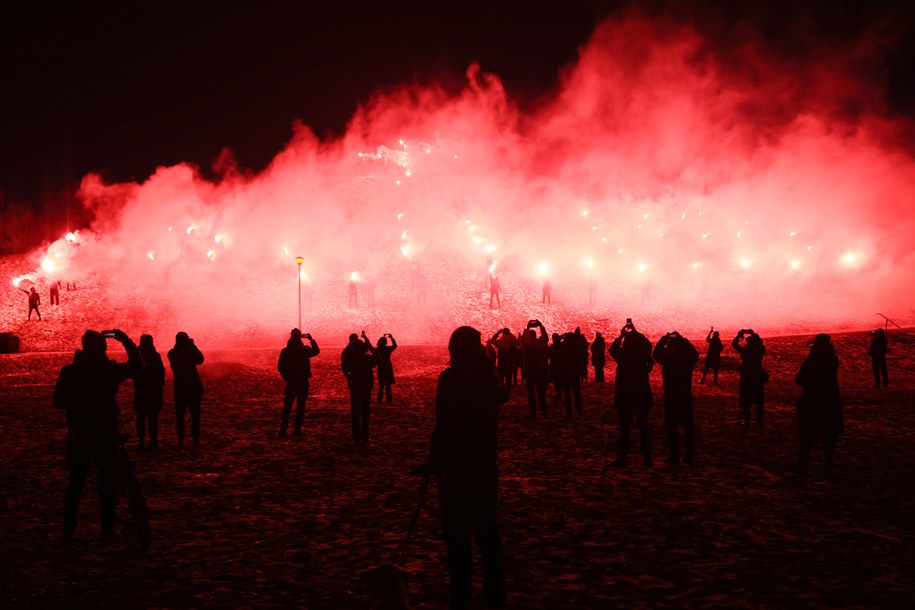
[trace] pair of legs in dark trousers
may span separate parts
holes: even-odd
[[[546,379],[538,379],[528,375],[525,380],[527,392],[529,409],[529,417],[532,418],[536,417],[537,401],[539,400],[541,412],[543,417],[547,417],[547,383]]]
[[[718,384],[718,380],[719,366],[706,363],[701,377],[698,383],[703,384],[709,370],[713,370],[713,384],[716,385]]]
[[[594,379],[595,383],[605,383],[605,378],[604,365],[595,365],[594,367],[595,375]]]
[[[636,417],[638,424],[640,436],[640,449],[646,464],[650,464],[651,460],[650,453],[650,433],[648,421],[649,408],[627,408],[619,408],[619,423],[620,427],[619,448],[619,456],[616,461],[620,465],[626,465],[630,446],[629,435],[633,417]]]
[[[28,314],[28,318],[26,319],[30,320],[31,319],[32,311],[34,310],[37,315],[39,320],[42,320],[41,315],[39,310],[37,306],[30,306],[29,309]]]
[[[150,410],[138,410],[136,413],[136,431],[141,449],[145,444],[146,432],[149,431],[149,448],[153,449],[159,447],[158,438],[158,410],[154,409]]]
[[[830,435],[822,438],[824,462],[825,464],[824,472],[826,477],[830,477],[832,473],[832,461],[835,450],[837,436]],[[800,442],[800,448],[798,460],[798,469],[799,473],[804,474],[807,470],[811,450],[814,439],[810,438],[801,437]]]
[[[377,402],[381,404],[383,397],[388,404],[392,402],[392,384],[386,384],[384,385],[379,385],[379,389],[377,397]]]
[[[475,538],[480,552],[484,581],[484,594],[489,603],[499,606],[505,605],[505,581],[502,563],[502,547],[496,517],[496,508],[495,497],[491,502],[478,500],[467,505],[458,507],[443,505],[443,531],[448,551],[448,566],[450,579],[449,592],[449,609],[454,610],[470,608],[472,596],[472,538]]]
[[[880,358],[872,358],[872,366],[875,385],[875,388],[883,387],[884,388],[888,387],[888,374],[886,358],[882,357]]]
[[[566,409],[566,417],[571,417],[572,412],[573,398],[576,412],[580,415],[582,414],[581,383],[579,378],[576,377],[567,383],[561,385],[561,389],[562,397],[564,401]]]
[[[694,459],[695,445],[695,433],[692,400],[687,401],[679,400],[670,401],[666,399],[664,408],[665,424],[668,441],[669,454],[668,463],[678,463],[680,458],[678,431],[682,425],[684,436],[684,461],[688,464],[692,464]]]
[[[185,416],[189,410],[191,417],[191,427],[192,439],[195,446],[199,445],[200,433],[200,412],[202,395],[196,394],[175,394],[176,421],[177,433],[179,445],[183,444],[185,433]]]
[[[755,403],[756,407],[757,425],[762,428],[764,424],[764,395],[762,383],[758,382],[748,382],[741,378],[739,385],[739,401],[743,412],[745,425],[749,426],[751,422],[751,408]]]
[[[96,484],[101,506],[101,532],[103,536],[111,533],[114,527],[117,496],[115,472],[116,453],[117,449],[115,443],[81,444],[78,440],[72,444],[69,458],[70,470],[68,483],[65,494],[64,519],[64,541],[71,540],[76,528],[78,510],[82,490],[93,462],[97,468]]]
[[[280,433],[285,434],[288,428],[289,420],[294,401],[296,405],[296,411],[294,425],[294,434],[299,435],[303,424],[306,403],[309,391],[309,385],[308,381],[297,383],[287,383],[284,395],[284,400],[281,418],[281,426]]]
[[[350,397],[352,428],[353,441],[356,443],[368,443],[369,439],[370,405],[371,407],[371,388],[357,390],[350,387]]]

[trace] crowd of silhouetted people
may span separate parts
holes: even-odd
[[[475,537],[482,555],[486,599],[496,605],[504,603],[505,594],[496,506],[498,483],[496,438],[499,407],[520,382],[526,391],[528,418],[549,417],[552,400],[566,419],[583,415],[582,382],[588,381],[589,359],[594,371],[594,383],[605,383],[606,355],[616,363],[612,402],[618,417],[616,467],[628,466],[632,422],[637,422],[640,452],[645,466],[652,466],[650,409],[654,405],[650,374],[656,364],[661,367],[664,424],[667,440],[667,464],[695,463],[696,435],[693,408],[693,381],[700,358],[699,350],[678,332],[667,333],[654,344],[628,319],[610,343],[598,332],[590,343],[580,329],[550,335],[542,322],[533,318],[519,333],[503,327],[485,340],[477,330],[465,325],[454,331],[448,344],[450,363],[438,379],[435,401],[435,427],[422,473],[438,478],[444,537],[447,546],[452,608],[464,608],[469,603],[471,587],[471,539]],[[115,519],[116,494],[115,465],[119,428],[117,393],[121,382],[133,379],[136,434],[140,450],[160,448],[158,418],[163,409],[166,370],[150,334],[142,335],[138,346],[121,330],[89,331],[82,336],[82,346],[60,373],[53,396],[54,406],[65,410],[68,428],[67,461],[70,472],[64,500],[64,542],[73,538],[81,492],[92,466],[96,467],[103,539],[111,537]],[[839,362],[829,335],[817,334],[795,380],[802,389],[797,404],[799,443],[797,470],[805,473],[814,441],[822,442],[826,478],[831,477],[836,441],[844,429],[838,380]],[[373,390],[377,377],[377,403],[391,403],[395,380],[392,356],[398,342],[387,332],[373,344],[364,332],[352,334],[339,359],[349,392],[353,443],[360,447],[369,444]],[[322,353],[314,337],[295,328],[278,356],[277,371],[285,382],[278,434],[287,435],[294,404],[293,435],[301,435],[312,373],[311,359]],[[201,404],[204,390],[198,370],[205,357],[186,332],[179,332],[166,356],[173,374],[177,445],[184,445],[186,416],[190,415],[192,444],[199,448]],[[744,426],[765,426],[765,388],[770,376],[763,364],[767,350],[761,337],[751,329],[740,329],[730,344],[740,358],[738,403]],[[869,350],[876,388],[888,387],[886,332],[876,329]],[[707,349],[699,384],[712,372],[712,383],[717,384],[724,345],[713,327],[706,336]],[[128,356],[125,363],[107,358],[107,339],[121,342]]]

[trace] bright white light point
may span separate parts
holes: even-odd
[[[458,159],[458,155],[453,155],[454,160],[455,159]]]
[[[45,257],[41,264],[41,268],[45,271],[49,273],[55,271],[55,265],[52,259]]]
[[[173,227],[169,226],[167,230],[170,232],[173,231]]]
[[[426,155],[427,154],[431,153],[431,149],[427,148],[425,150]]]
[[[21,278],[16,278],[12,280],[12,284],[16,287],[18,288],[20,283],[21,283]]]
[[[589,213],[588,210],[583,210],[581,213],[581,214],[583,217],[587,217]]]
[[[479,236],[475,236],[473,237],[472,238],[472,242],[478,244],[483,242],[483,238]]]
[[[542,276],[546,275],[548,272],[548,265],[546,261],[542,262],[538,265],[538,273]]]
[[[698,215],[698,216],[702,216],[703,214],[703,212],[699,212]]]
[[[404,140],[402,139],[400,139],[399,142],[400,145],[404,145]]]
[[[681,219],[685,220],[686,216],[686,215],[684,212],[681,216]]]
[[[68,232],[65,237],[66,241],[73,243],[76,239],[76,235],[72,232]]]
[[[400,250],[403,256],[408,258],[410,254],[410,246],[408,245],[404,245]]]
[[[491,253],[495,251],[496,250],[496,246],[492,244],[488,244],[487,246],[486,244],[485,250],[487,253]]]
[[[288,256],[289,255],[289,251],[287,247],[283,247],[284,254]]]
[[[192,226],[187,227],[187,234],[189,234],[190,235],[194,230],[193,224]]]
[[[620,248],[617,250],[618,254],[622,254],[624,251],[624,249],[622,248]]]
[[[643,215],[643,219],[648,219],[649,217],[649,213],[647,213]]]
[[[665,233],[659,233],[658,236],[659,238],[663,238],[664,234]]]
[[[643,225],[642,224],[638,224],[640,225],[637,225],[637,229],[641,229]]]
[[[742,230],[740,231],[738,231],[736,235],[738,237],[736,238],[741,238],[742,234]]]
[[[401,239],[406,241],[408,234],[409,233],[405,230],[404,230],[401,235]]]
[[[812,245],[808,245],[806,249],[808,250],[806,251],[810,251],[814,248],[813,247]]]
[[[403,213],[398,213],[397,215],[397,219],[398,221],[402,219],[404,215]]]
[[[308,277],[306,272],[305,269],[300,269],[300,278],[304,280],[308,281]]]
[[[595,231],[599,228],[596,226],[592,226],[591,229],[593,231]]]
[[[155,255],[153,251],[151,250],[150,249],[147,253],[147,258],[148,256],[149,260],[155,260]]]
[[[744,224],[749,225],[750,223],[750,221],[748,220],[744,222],[746,223]]]
[[[649,265],[646,263],[639,263],[638,266],[638,270],[640,273],[645,271],[647,270]]]
[[[748,269],[751,265],[752,262],[751,259],[745,258],[739,261],[740,266],[744,269]]]
[[[409,170],[405,172],[405,176],[407,177],[411,177],[412,174]]]
[[[361,158],[363,158],[363,153],[359,152],[361,153],[358,153],[358,157]]]
[[[790,267],[795,270],[799,269],[800,265],[800,262],[796,260],[792,260],[790,263]]]
[[[471,225],[471,221],[470,219],[466,219],[464,222],[469,225],[470,223]]]
[[[207,256],[210,260],[214,260],[215,258],[215,251],[211,249],[207,251]]]
[[[361,278],[361,274],[357,271],[352,271],[349,277],[350,281],[358,282]]]
[[[593,259],[587,259],[585,262],[585,266],[590,269],[591,269],[594,267],[594,263]]]
[[[703,238],[701,239],[706,239],[709,235],[710,234],[706,233],[701,236]]]
[[[606,237],[604,237],[602,238],[601,239],[602,242],[607,242],[608,240],[608,238]]]
[[[468,228],[469,232],[474,233],[477,229],[478,227],[475,225],[470,225]]]
[[[789,234],[790,237],[793,237],[797,235],[797,232],[795,231],[791,231]]]
[[[856,252],[848,251],[841,256],[840,261],[847,266],[855,266],[859,261],[859,256]]]
[[[222,235],[218,234],[214,236],[214,239],[215,243],[220,244],[222,243]]]
[[[396,179],[395,184],[399,186],[401,185],[401,181]]]
[[[699,268],[701,266],[699,262],[694,262],[692,265],[692,267],[694,270]]]

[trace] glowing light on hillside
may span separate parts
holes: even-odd
[[[216,252],[211,249],[207,251],[206,256],[207,256],[209,260],[213,261],[216,257]]]
[[[223,236],[221,234],[217,234],[214,236],[214,240],[216,244],[221,244],[223,240]]]
[[[549,271],[549,267],[547,261],[543,261],[538,264],[537,271],[540,276],[546,276]]]
[[[846,267],[853,268],[859,267],[863,262],[863,257],[860,253],[853,251],[847,251],[842,254],[839,260],[841,264]]]
[[[740,258],[739,263],[740,267],[744,269],[748,269],[750,268],[752,264],[752,260],[748,258]]]
[[[65,240],[70,243],[75,243],[77,240],[77,235],[73,232],[68,232],[65,237]]]
[[[797,260],[791,260],[789,264],[790,268],[794,270],[797,270],[801,267],[801,263]]]
[[[494,252],[497,248],[495,245],[491,244],[487,244],[484,249],[486,253],[490,253]]]
[[[360,272],[358,271],[352,271],[349,276],[349,280],[353,282],[360,282],[362,277]]]
[[[639,273],[644,273],[649,267],[648,263],[640,262],[637,266]]]
[[[56,270],[56,266],[53,260],[49,257],[45,257],[41,263],[41,268],[47,273],[51,273]]]
[[[155,260],[155,254],[153,250],[148,250],[147,253],[147,258],[152,261]]]

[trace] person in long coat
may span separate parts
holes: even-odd
[[[825,334],[818,334],[812,343],[810,352],[795,379],[796,383],[804,389],[797,401],[797,416],[800,447],[798,461],[798,471],[802,473],[806,472],[813,442],[818,439],[822,441],[825,466],[825,475],[828,479],[832,474],[832,462],[838,436],[844,431],[844,423],[841,405],[838,378],[839,361],[829,335]]]
[[[641,450],[646,467],[652,465],[648,416],[653,400],[649,377],[650,372],[653,368],[652,347],[650,340],[636,330],[631,321],[627,321],[620,334],[611,345],[609,352],[612,359],[617,363],[614,393],[614,404],[619,416],[619,455],[613,465],[626,467],[629,448],[629,434],[633,416],[637,418],[640,434]]]
[[[165,370],[161,356],[156,349],[151,335],[143,334],[140,338],[138,349],[145,364],[144,368],[133,377],[134,385],[134,410],[136,414],[136,430],[140,449],[144,449],[147,430],[149,434],[149,449],[159,449],[158,434],[158,418],[163,408],[163,400],[165,377]]]
[[[346,378],[350,394],[351,417],[353,441],[357,445],[365,445],[369,443],[369,433],[371,398],[374,381],[374,368],[376,364],[376,359],[374,355],[374,348],[363,330],[361,338],[354,333],[349,336],[349,342],[341,354],[341,365],[342,371]]]
[[[743,413],[745,426],[750,426],[751,416],[751,408],[755,403],[758,427],[764,427],[764,384],[768,379],[768,374],[762,366],[762,361],[766,351],[764,344],[760,336],[751,329],[741,329],[732,342],[732,347],[740,354],[741,360],[739,383],[739,403]],[[740,342],[745,338],[745,344]]]
[[[376,346],[375,353],[377,360],[377,367],[378,391],[377,400],[380,404],[384,398],[387,403],[391,403],[392,399],[392,386],[395,382],[393,364],[391,358],[392,352],[398,347],[394,336],[389,333],[378,339]],[[390,344],[387,342],[390,338]]]
[[[708,348],[703,371],[699,383],[703,384],[709,370],[713,370],[713,384],[717,386],[721,357],[724,348],[719,333],[712,328],[707,335],[706,340]]]
[[[187,333],[182,331],[176,334],[175,345],[167,354],[174,379],[174,398],[176,413],[176,428],[179,446],[183,445],[185,433],[185,416],[189,410],[191,417],[191,430],[194,447],[200,446],[201,403],[204,390],[197,367],[204,363],[204,356]]]

